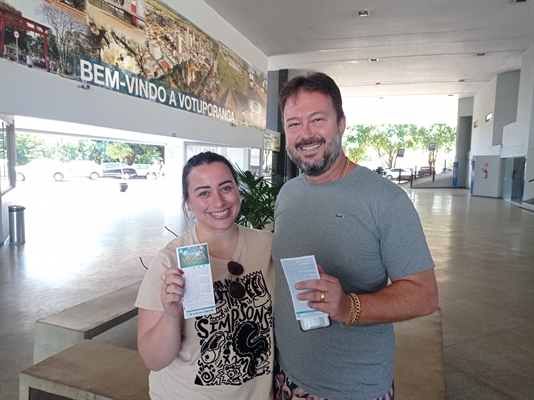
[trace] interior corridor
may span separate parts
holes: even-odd
[[[145,272],[138,257],[147,265],[158,250],[174,237],[163,225],[178,233],[184,230],[180,193],[167,187],[163,181],[132,180],[126,193],[119,192],[117,180],[98,180],[32,185],[24,181],[17,189],[17,201],[26,207],[26,244],[0,246],[0,400],[18,399],[18,373],[33,364],[33,331],[35,320],[140,280]],[[420,215],[436,265],[442,318],[447,391],[449,400],[501,400],[534,398],[534,213],[504,200],[470,196],[467,189],[406,189]],[[136,318],[94,339],[130,347],[136,347]]]

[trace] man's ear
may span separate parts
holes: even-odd
[[[346,118],[344,115],[339,122],[338,125],[339,131],[341,136],[343,136],[345,128],[346,128]]]

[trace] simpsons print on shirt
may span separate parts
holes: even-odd
[[[196,318],[195,324],[201,347],[201,357],[198,363],[198,372],[194,384],[203,386],[224,385],[239,385],[259,376],[270,373],[269,359],[271,354],[273,345],[270,333],[273,325],[271,296],[268,292],[263,275],[260,270],[238,278],[245,287],[246,293],[242,299],[235,299],[230,296],[229,289],[230,280],[218,281],[213,283],[216,305],[216,313]]]

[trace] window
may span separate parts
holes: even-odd
[[[12,182],[10,170],[10,160],[14,160],[13,154],[10,151],[10,147],[13,136],[13,130],[11,125],[4,121],[5,120],[0,119],[0,192],[2,193],[12,188]]]
[[[493,114],[494,113],[490,113],[488,114],[487,114],[485,118],[485,122],[487,122],[491,120],[492,120]]]

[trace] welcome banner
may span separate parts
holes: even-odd
[[[14,61],[32,63],[32,67],[46,69],[61,76],[167,106],[232,123],[265,131],[266,117],[267,75],[248,63],[222,43],[211,37],[164,3],[156,0],[47,0],[0,0],[0,17],[4,19],[3,56]]]

